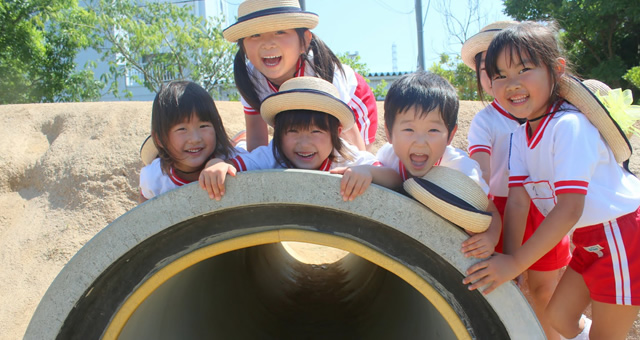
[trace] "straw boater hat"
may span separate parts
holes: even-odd
[[[324,112],[334,116],[339,120],[344,131],[349,130],[355,123],[353,112],[349,106],[341,100],[337,89],[333,84],[328,82],[321,78],[305,76],[307,77],[296,77],[284,82],[280,87],[279,91],[266,97],[262,103],[260,109],[261,116],[270,126],[274,127],[275,116],[282,111],[293,110],[310,110]]]
[[[631,146],[627,137],[605,106],[597,97],[594,93],[597,92],[601,96],[607,95],[611,89],[605,84],[596,80],[586,80],[583,82],[573,76],[564,74],[561,78],[559,85],[559,95],[569,102],[581,111],[598,130],[612,150],[617,162],[622,163],[630,158],[632,151]]]
[[[140,156],[142,160],[144,165],[149,165],[154,159],[158,157],[159,153],[154,143],[151,134],[145,140],[142,145],[140,149]]]
[[[487,195],[475,181],[460,171],[443,166],[433,166],[426,175],[421,178],[411,178],[404,182],[404,189],[413,197],[444,218],[470,232],[479,233],[487,230],[492,220],[492,214],[486,211],[489,205],[489,201]]]
[[[464,63],[469,67],[474,70],[476,69],[475,61],[475,57],[477,54],[487,50],[494,36],[505,28],[518,24],[520,22],[514,21],[499,21],[488,25],[481,29],[481,31],[473,36],[466,40],[462,47],[461,53],[461,57]]]
[[[231,42],[235,42],[242,38],[257,34],[287,29],[304,28],[312,29],[316,27],[319,21],[318,15],[311,12],[302,11],[297,0],[248,0],[241,3],[238,8],[238,17],[237,22],[223,30],[223,35],[225,39]]]

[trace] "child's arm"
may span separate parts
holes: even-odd
[[[482,172],[482,177],[487,184],[490,184],[491,173],[490,160],[491,155],[485,152],[476,152],[469,156],[478,163]]]
[[[227,174],[235,177],[237,170],[232,164],[226,163],[221,159],[215,158],[208,161],[204,168],[201,172],[199,178],[199,184],[202,189],[207,191],[210,198],[213,199],[220,200],[225,193],[225,186],[224,184]]]
[[[260,146],[268,145],[268,130],[267,125],[263,118],[259,114],[253,115],[249,115],[245,114],[247,151],[251,151]]]
[[[499,240],[502,224],[501,218],[496,206],[490,199],[488,209],[486,210],[492,214],[492,219],[488,229],[482,233],[474,234],[462,243],[462,251],[465,257],[486,258],[493,254],[496,246]]]
[[[142,194],[141,192],[139,195],[138,204],[140,204],[146,201],[147,201],[147,197],[146,199]]]
[[[529,240],[519,248],[511,255],[496,254],[491,258],[471,266],[467,271],[467,277],[463,280],[463,284],[470,284],[468,289],[472,290],[487,286],[483,293],[487,295],[503,283],[514,278],[527,269],[541,257],[555,246],[572,228],[581,216],[584,208],[585,194],[566,193],[557,195],[557,203]]]
[[[509,193],[505,209],[503,239],[503,252],[506,254],[513,254],[522,244],[527,221],[527,217],[529,213],[530,201],[530,197],[525,188],[518,186],[509,188]]]
[[[345,201],[352,201],[358,196],[364,193],[372,182],[392,189],[399,187],[402,183],[400,176],[396,171],[390,168],[365,164],[349,167],[341,167],[330,170],[330,173],[339,174],[343,175],[341,182],[340,193]]]

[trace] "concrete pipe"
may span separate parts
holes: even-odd
[[[66,265],[50,286],[36,310],[26,332],[25,339],[390,339],[543,339],[544,335],[530,307],[515,285],[508,283],[486,297],[476,291],[470,292],[462,283],[463,273],[474,261],[463,257],[458,249],[466,236],[462,230],[445,221],[414,200],[373,184],[364,195],[351,202],[343,202],[339,194],[339,176],[300,170],[245,172],[227,180],[227,193],[221,201],[212,201],[194,183],[170,192],[139,206],[117,219],[88,242]],[[335,262],[319,265],[300,262],[280,244],[289,241],[339,248],[349,253]]]

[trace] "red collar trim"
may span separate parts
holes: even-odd
[[[323,171],[330,171],[332,163],[330,159],[328,157],[320,166],[318,170]]]
[[[517,119],[504,109],[497,101],[498,100],[494,100],[491,104],[497,111],[507,118],[513,120],[513,121],[517,121]]]
[[[176,173],[174,168],[171,168],[170,171],[169,177],[172,182],[178,186],[180,186],[191,183],[192,182],[183,179],[179,177]]]
[[[410,178],[410,174],[407,171],[404,165],[400,160],[399,163],[399,171],[403,182]]]
[[[298,64],[295,72],[294,73],[293,77],[297,77],[304,76],[305,74],[305,64],[306,64],[301,56],[298,61]],[[277,86],[267,79],[267,83],[272,92],[279,92],[279,86]]]
[[[538,144],[542,138],[550,121],[555,115],[559,108],[563,103],[562,99],[550,105],[544,116],[540,122],[535,132],[531,135],[529,134],[530,128],[530,123],[531,122],[527,121],[525,127],[526,127],[527,139],[528,147],[533,150]]]

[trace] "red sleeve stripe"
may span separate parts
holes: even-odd
[[[242,156],[237,156],[232,159],[232,161],[234,166],[238,171],[242,172],[247,170],[246,166],[241,157]]]
[[[511,176],[513,177],[509,177],[509,180],[508,187],[516,187],[523,186],[524,184],[524,182],[528,176]]]
[[[381,162],[377,161],[372,164],[373,166],[382,167],[383,165]]]
[[[587,194],[588,182],[584,181],[559,181],[554,183],[555,188],[555,192],[558,194],[568,193]]]
[[[260,113],[258,112],[251,107],[243,106],[243,108],[245,115],[256,115]]]
[[[491,148],[490,146],[482,145],[474,145],[469,147],[469,154],[470,156],[478,152],[484,152],[489,154],[490,156],[491,154]]]

